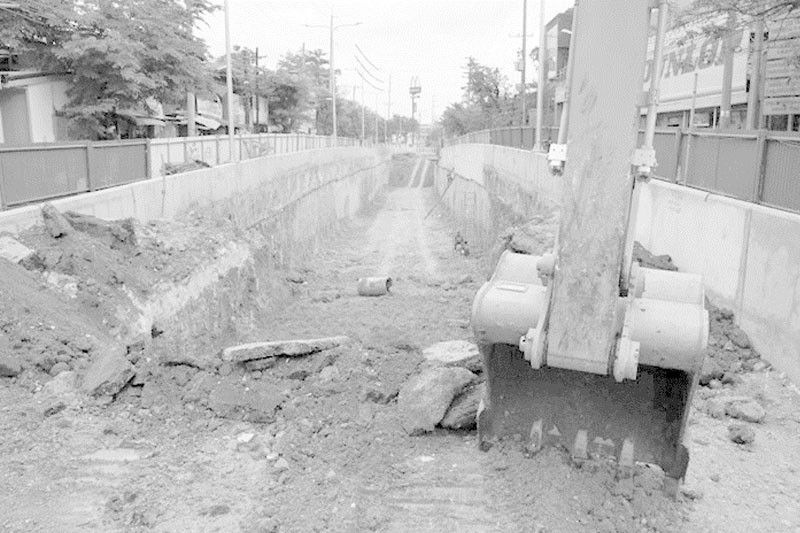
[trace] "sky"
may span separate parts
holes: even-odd
[[[321,49],[328,55],[330,17],[333,12],[335,25],[357,23],[362,24],[338,28],[334,34],[334,66],[342,73],[337,79],[340,95],[351,97],[355,85],[359,101],[361,81],[356,72],[356,44],[360,47],[370,62],[380,69],[370,71],[385,82],[381,93],[366,85],[366,104],[373,109],[377,100],[382,115],[386,114],[388,78],[391,74],[391,114],[411,115],[409,88],[412,77],[418,77],[422,91],[418,101],[417,116],[423,124],[435,120],[448,105],[460,100],[464,83],[464,67],[467,57],[474,56],[479,63],[498,68],[507,77],[511,88],[519,83],[520,75],[514,68],[516,52],[521,46],[523,0],[229,0],[232,45],[258,48],[262,64],[273,69],[281,55],[290,50],[299,51],[304,43],[307,49]],[[225,50],[224,14],[222,8],[208,17],[196,34],[207,41],[212,56],[223,55]],[[527,50],[538,47],[540,0],[528,0],[527,21]],[[574,0],[545,0],[545,22],[573,6]],[[528,83],[537,74],[529,57],[527,65]],[[323,26],[311,29],[305,25]]]

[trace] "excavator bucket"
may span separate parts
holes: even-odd
[[[688,449],[683,443],[684,431],[694,377],[684,371],[645,366],[639,366],[637,380],[617,383],[613,377],[555,368],[533,369],[515,346],[504,344],[480,345],[487,380],[487,389],[478,419],[479,440],[483,448],[505,437],[521,436],[528,444],[528,450],[535,452],[548,445],[566,448],[577,461],[590,458],[616,458],[623,469],[633,467],[633,460],[659,465],[670,478],[683,479],[688,463]]]
[[[616,330],[617,349],[605,374],[561,368],[556,357],[548,365],[546,330],[553,258],[506,252],[502,255],[491,279],[478,291],[473,304],[472,325],[483,359],[487,387],[478,416],[479,443],[484,449],[505,438],[523,439],[533,454],[549,444],[566,448],[576,461],[614,457],[622,469],[630,471],[635,461],[659,465],[670,479],[683,479],[688,463],[688,451],[683,442],[688,412],[707,341],[708,319],[702,304],[704,293],[697,276],[634,267],[629,294],[620,299],[620,322]]]

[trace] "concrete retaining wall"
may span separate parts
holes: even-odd
[[[708,296],[714,303],[734,310],[737,321],[766,359],[789,375],[795,383],[800,383],[800,216],[667,183],[654,180],[642,187],[636,233],[637,239],[654,254],[669,254],[681,270],[702,273]]]
[[[800,216],[655,180],[641,186],[635,238],[654,254],[669,254],[681,270],[703,274],[708,297],[717,305],[733,309],[738,322],[765,358],[785,372],[796,382],[800,382]],[[491,236],[485,228],[491,227],[494,217],[491,212],[496,202],[523,217],[531,217],[540,205],[557,205],[561,179],[548,175],[545,155],[507,147],[477,144],[465,144],[443,148],[437,172],[436,187],[441,194],[447,184],[447,169],[453,169],[457,175],[442,199],[457,219],[469,219],[471,209],[477,212],[475,219],[488,240]],[[474,207],[463,199],[472,194],[481,198]]]
[[[325,211],[335,210],[335,218],[350,216],[362,207],[362,200],[369,199],[385,182],[387,171],[380,167],[388,163],[391,155],[378,149],[353,147],[349,148],[330,148],[294,153],[273,155],[144,181],[51,201],[61,211],[71,210],[107,219],[133,217],[142,221],[173,218],[180,213],[203,206],[211,206],[222,215],[235,217],[240,225],[247,227],[301,201],[310,209],[309,199],[316,196],[314,204]],[[14,234],[41,223],[40,205],[30,205],[0,213],[0,231]],[[305,221],[321,218],[312,213]],[[324,189],[324,194],[313,195]]]

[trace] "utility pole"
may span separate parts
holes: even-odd
[[[224,0],[224,7],[225,33],[226,59],[226,98],[228,121],[227,125],[229,142],[229,153],[231,161],[235,161],[234,146],[234,132],[233,101],[232,69],[231,56],[230,18],[229,7],[229,0]]]
[[[764,38],[764,19],[757,19],[754,25],[754,38],[752,42],[752,70],[750,78],[746,117],[746,129],[760,129],[760,110],[761,88],[763,58]],[[789,127],[792,126],[790,116]]]
[[[192,137],[197,135],[196,118],[196,107],[195,96],[193,92],[188,92],[186,96],[187,120],[187,137]]]
[[[728,16],[727,29],[723,42],[723,70],[722,89],[720,111],[720,117],[718,125],[718,129],[727,129],[730,125],[732,80],[733,76],[733,61],[734,51],[737,44],[733,42],[736,18],[733,12],[730,12]]]
[[[330,50],[330,71],[329,90],[331,99],[332,119],[332,129],[333,145],[337,147],[338,141],[337,115],[336,104],[336,90],[335,77],[334,54],[334,19],[333,14],[331,11],[330,22],[330,40],[329,44]]]
[[[257,128],[260,123],[260,108],[259,85],[259,50],[257,46],[255,49],[255,85],[254,89],[255,93],[255,103],[256,119],[255,121]]]
[[[380,93],[376,92],[375,97],[375,125],[373,138],[376,145],[378,143],[379,111],[379,94]]]
[[[544,93],[546,81],[546,63],[547,59],[546,54],[545,17],[544,11],[545,5],[545,0],[540,0],[539,19],[539,50],[538,55],[539,67],[537,87],[537,108],[534,150],[541,151],[543,150],[542,140]],[[575,12],[573,12],[573,17],[575,16]]]
[[[391,119],[391,74],[388,77],[388,89],[387,112],[387,119],[385,125],[384,131],[386,142],[388,142],[388,123]]]
[[[523,0],[523,16],[522,39],[521,71],[521,84],[520,88],[521,102],[521,111],[522,115],[521,126],[525,127],[526,121],[526,116],[527,112],[526,107],[526,46],[527,20],[527,0]]]
[[[361,104],[362,102],[361,111],[361,142],[363,146],[365,139],[365,95],[364,82],[362,79],[361,90]]]

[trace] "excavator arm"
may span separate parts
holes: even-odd
[[[536,257],[504,252],[490,281],[481,288],[473,305],[472,325],[484,358],[488,386],[479,417],[479,437],[484,446],[515,433],[526,437],[533,451],[551,442],[567,446],[577,461],[594,456],[615,456],[626,471],[637,461],[659,464],[671,480],[682,480],[688,464],[688,450],[683,444],[687,414],[708,340],[708,321],[701,278],[691,274],[655,271],[630,265],[636,181],[656,165],[651,141],[658,95],[657,81],[648,94],[642,91],[651,20],[657,11],[659,35],[666,24],[666,1],[655,5],[643,0],[578,0],[575,7],[568,68],[567,97],[559,144],[551,148],[551,166],[562,183],[561,218],[553,256]],[[641,107],[650,105],[644,146],[636,147]],[[659,41],[655,53],[655,66],[662,65]]]

